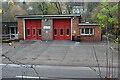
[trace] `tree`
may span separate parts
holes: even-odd
[[[107,37],[106,42],[106,53],[105,51],[106,57],[106,77],[110,77],[112,73],[112,77],[113,77],[113,49],[110,49],[111,48],[109,42],[110,36],[111,36],[115,35],[117,39],[118,35],[119,34],[115,32],[116,28],[118,32],[119,31],[118,28],[118,3],[111,3],[105,2],[101,2],[97,8],[96,9],[95,8],[93,12],[94,16],[93,14],[94,21],[97,23],[100,23],[100,25],[103,29],[105,33],[102,34],[106,34]],[[107,58],[111,55],[108,53],[111,53],[112,54],[111,56],[112,58],[110,63],[110,58]],[[111,72],[110,68],[111,66],[112,70]],[[112,63],[112,66],[109,65],[111,65]],[[111,50],[111,52],[109,51]]]
[[[38,4],[38,8],[41,10],[38,10],[42,12],[42,14],[47,14],[48,9],[48,5],[47,2],[39,2]]]
[[[53,3],[55,6],[57,10],[58,14],[62,14],[61,3],[59,2],[53,2]]]
[[[8,3],[7,2],[3,2],[2,9],[3,9],[2,18],[3,16],[2,20],[5,21],[15,21],[16,17],[15,19],[15,15],[24,15],[29,13],[24,9],[21,7],[19,2],[16,2],[15,5],[10,6],[12,5],[8,5]]]
[[[113,3],[104,2],[100,3],[100,4],[96,9],[96,14],[94,9],[93,13],[94,12],[93,14],[96,15],[92,17],[94,17],[94,21],[98,23],[102,23],[101,27],[103,27],[105,33],[103,34],[109,35],[107,34],[116,35],[116,37],[118,33],[115,32],[117,31],[113,31],[117,29],[115,28],[118,28],[118,3]],[[107,32],[106,34],[106,30],[107,28]]]
[[[50,2],[48,4],[49,7],[48,8],[47,14],[58,14],[58,12],[54,3]]]

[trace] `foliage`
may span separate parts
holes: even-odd
[[[120,36],[119,31],[120,29],[116,28],[118,27],[118,3],[112,2],[114,3],[106,2],[101,2],[98,7],[97,7],[91,12],[95,15],[92,16],[93,20],[97,23],[101,23],[104,24],[99,26],[104,28],[102,28],[103,32],[107,32],[102,34],[110,35],[116,35],[117,38],[119,34]]]
[[[120,45],[120,39],[118,38],[116,38],[115,41],[115,43],[119,43]]]
[[[96,72],[98,77],[103,78],[103,75],[99,74],[95,68],[91,67],[88,67],[95,72]]]
[[[108,26],[111,22],[111,24],[115,24],[113,23],[116,22],[118,18],[117,18],[116,14],[117,16],[116,12],[115,14],[111,14],[115,12],[113,11],[116,11],[118,8],[118,4],[114,4],[110,5],[110,3],[104,2],[102,2],[100,6],[100,10],[97,14],[96,18],[98,22],[103,22],[103,24],[107,23],[106,26]],[[112,27],[114,27],[113,25]]]
[[[0,13],[2,13],[2,9],[0,9]]]
[[[91,67],[89,67],[90,69],[96,72],[96,69],[95,69]]]
[[[14,5],[14,2],[12,1],[8,1],[8,5]]]
[[[3,12],[2,14],[3,16],[3,20],[8,21],[12,20],[12,21],[16,19],[13,17],[13,16],[17,15],[21,15],[36,14],[72,14],[72,10],[73,6],[83,6],[87,8],[87,12],[84,13],[82,17],[83,17],[81,20],[90,22],[91,20],[91,12],[94,7],[96,7],[99,2],[89,2],[91,3],[87,2],[83,3],[85,2],[14,2],[14,5],[16,5],[20,7],[21,9],[14,8],[14,12],[15,10],[16,12],[17,13],[13,13],[12,16],[10,16],[9,15],[13,10],[10,9],[12,9],[11,7],[13,6],[9,5],[8,6],[8,2],[2,2],[2,6],[3,10],[2,8]],[[19,12],[20,9],[21,12]],[[17,11],[18,10],[18,13]]]
[[[89,67],[90,69],[97,73],[96,77],[97,75],[100,79],[105,80],[109,80],[105,78],[104,77],[104,76],[98,73],[96,69],[92,67]]]
[[[108,22],[112,23],[113,22],[117,21],[117,18],[113,17],[114,18],[108,18]]]
[[[101,13],[98,13],[97,16],[98,19],[102,19],[107,18],[107,16]]]
[[[42,12],[42,14],[47,14],[48,8],[48,3],[44,2],[39,2],[38,4],[38,8],[41,10],[38,10]]]

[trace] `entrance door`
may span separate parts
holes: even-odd
[[[26,20],[26,39],[41,39],[41,20]]]
[[[18,39],[17,28],[16,26],[9,26],[10,39]]]
[[[53,22],[53,30],[54,28],[53,33],[54,40],[70,40],[70,28],[71,24],[70,21],[71,23],[70,19],[54,19]]]

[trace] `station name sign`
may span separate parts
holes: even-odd
[[[50,25],[47,25],[43,26],[43,29],[51,29],[51,26]]]

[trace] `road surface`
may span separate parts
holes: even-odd
[[[71,66],[53,66],[37,65],[25,65],[9,64],[0,64],[0,66],[4,67],[2,69],[3,76],[2,74],[3,79],[4,78],[32,78],[36,79],[40,78],[45,79],[63,78],[99,78],[96,75],[98,74],[92,70],[91,71],[89,67],[83,67],[73,66],[75,67]],[[114,77],[117,77],[118,70],[116,69],[118,68],[113,68],[114,72]],[[101,68],[102,75],[106,75],[105,74],[106,69],[105,68]],[[97,67],[93,67],[97,70],[98,72],[98,68]]]

